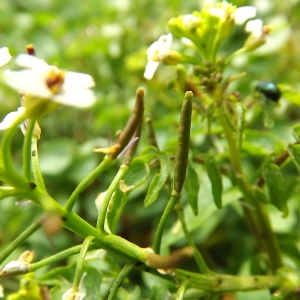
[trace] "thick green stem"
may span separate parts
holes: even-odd
[[[197,274],[179,269],[175,269],[175,276],[180,280],[189,280],[189,286],[197,289],[202,290],[209,292],[219,292],[226,293],[224,292],[247,291],[256,290],[271,289],[278,286],[282,283],[282,279],[278,276],[236,276],[216,274]]]
[[[40,221],[41,220],[39,220],[35,222],[21,233],[17,238],[8,245],[5,249],[0,252],[0,263],[1,263],[21,244],[29,237],[41,227],[42,225]]]
[[[101,232],[81,218],[77,214],[72,211],[66,211],[66,209],[49,196],[46,192],[42,190],[38,187],[36,187],[28,194],[28,198],[29,198],[38,205],[46,212],[54,212],[59,213],[63,220],[63,226],[78,235],[85,238],[89,236],[95,236],[93,243],[98,245],[98,247],[115,253],[129,261],[133,262],[138,261],[145,262],[147,257],[149,254],[146,250],[141,248],[134,244],[118,236],[108,234]]]
[[[33,132],[36,121],[35,119],[29,119],[27,123],[26,130],[23,147],[23,172],[25,179],[29,182],[31,182],[32,178],[31,161],[31,145],[33,136]]]
[[[107,211],[109,204],[111,198],[114,191],[119,187],[119,183],[126,173],[128,169],[128,165],[122,164],[124,165],[121,165],[119,170],[117,174],[113,180],[111,184],[107,190],[104,198],[99,209],[99,213],[96,227],[102,232],[104,232],[105,222]]]
[[[134,268],[135,264],[129,263],[127,263],[123,268],[119,274],[110,291],[109,295],[108,300],[114,300],[117,294],[118,290],[122,284],[124,280],[131,271]]]
[[[34,136],[32,138],[31,153],[31,157],[32,171],[33,177],[35,182],[41,189],[46,190],[44,182],[43,177],[40,170],[38,153],[37,144],[37,136],[32,135]]]
[[[256,200],[252,192],[252,187],[248,182],[243,176],[242,168],[240,158],[239,152],[237,148],[236,142],[233,136],[233,133],[223,116],[220,113],[219,115],[228,144],[231,161],[236,177],[238,185],[245,198],[244,201],[248,202],[255,210],[253,213],[248,210],[243,210],[248,214],[247,218],[252,220],[251,224],[256,227],[252,232],[258,232],[260,235],[258,242],[264,241],[264,247],[269,257],[269,261],[271,268],[272,272],[275,273],[277,269],[283,266],[280,249],[275,235],[272,229],[267,210],[265,206]]]
[[[108,168],[112,165],[114,164],[115,160],[107,156],[105,156],[102,162],[80,183],[71,195],[67,202],[65,206],[66,211],[71,211],[76,201],[79,196],[90,183]]]
[[[201,273],[206,274],[212,273],[211,272],[204,260],[195,243],[190,233],[187,228],[184,216],[183,211],[181,208],[177,208],[176,211],[182,227],[184,233],[189,245],[193,248],[194,252],[195,259],[198,266],[201,272]]]

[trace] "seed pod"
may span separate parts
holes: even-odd
[[[190,141],[191,116],[192,112],[192,103],[193,93],[189,91],[185,94],[183,106],[182,104],[180,119],[178,135],[178,143],[177,152],[175,157],[174,178],[174,189],[177,193],[181,193],[185,178],[188,161],[188,157]]]

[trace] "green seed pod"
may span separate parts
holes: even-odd
[[[189,91],[190,92],[186,92],[183,105],[182,104],[180,119],[178,134],[178,143],[177,152],[175,157],[174,178],[174,189],[177,193],[181,193],[183,185],[185,180],[186,172],[188,161],[188,157],[190,141],[191,116],[192,112],[192,101],[193,93]]]

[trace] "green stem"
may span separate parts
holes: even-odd
[[[117,254],[127,260],[133,262],[138,261],[145,262],[147,257],[149,254],[145,249],[141,248],[134,244],[118,236],[108,234],[101,232],[97,229],[78,216],[77,214],[72,211],[66,211],[66,209],[49,196],[46,192],[42,190],[38,187],[36,187],[28,194],[28,198],[30,199],[42,208],[45,212],[55,212],[59,213],[63,220],[63,226],[78,235],[85,238],[89,236],[95,236],[93,243],[98,245],[99,248],[103,248],[107,250]]]
[[[29,237],[35,232],[42,226],[40,220],[39,220],[35,222],[21,233],[17,238],[8,245],[5,249],[0,252],[0,263],[1,263],[21,244]]]
[[[233,58],[243,53],[247,52],[247,49],[243,47],[243,48],[238,49],[238,50],[233,53],[226,59],[225,64],[226,66],[229,65]]]
[[[93,236],[88,236],[84,241],[82,244],[80,254],[77,260],[76,270],[74,280],[73,286],[73,290],[76,291],[78,290],[82,274],[83,265],[85,257],[91,243],[94,238]]]
[[[35,126],[36,120],[34,119],[29,119],[27,123],[26,130],[23,147],[23,172],[25,179],[29,182],[33,181],[32,180],[31,161],[31,146],[33,135],[33,131]]]
[[[251,224],[257,228],[254,228],[254,232],[260,232],[260,238],[257,243],[264,241],[264,245],[267,253],[269,257],[269,261],[272,272],[275,273],[277,269],[283,266],[281,254],[277,239],[272,229],[267,210],[265,206],[256,200],[252,192],[252,187],[248,182],[243,176],[242,168],[240,158],[239,152],[232,131],[224,118],[221,113],[219,115],[228,144],[232,165],[236,175],[238,185],[246,200],[249,204],[255,208],[254,214],[248,210],[243,210],[248,214],[247,218],[252,220]],[[254,222],[253,217],[258,221]]]
[[[159,223],[156,231],[154,240],[153,245],[153,249],[155,253],[159,253],[162,239],[163,231],[166,223],[168,219],[176,204],[179,200],[181,198],[181,194],[178,194],[174,189],[171,194],[171,197],[164,211]]]
[[[129,263],[127,263],[123,268],[119,274],[111,289],[109,295],[108,300],[112,300],[117,298],[114,297],[116,297],[118,290],[122,284],[124,280],[131,271],[134,268],[135,264]]]
[[[189,283],[189,282],[190,281],[186,280],[182,282],[177,292],[176,296],[176,300],[183,300],[184,298],[184,296],[188,287]]]
[[[278,276],[238,276],[218,274],[197,274],[176,268],[175,273],[176,278],[180,280],[189,280],[189,286],[195,288],[199,290],[203,290],[209,292],[219,292],[226,293],[224,292],[247,291],[269,289],[277,287],[282,283],[282,279]]]
[[[32,164],[32,171],[34,180],[37,185],[38,186],[43,190],[45,191],[46,190],[44,182],[43,177],[40,170],[38,153],[37,142],[37,136],[33,135],[32,140],[31,150]]]
[[[104,226],[105,226],[105,222],[107,211],[109,204],[111,198],[114,191],[118,188],[120,180],[121,180],[126,173],[128,169],[128,165],[122,164],[117,174],[113,180],[111,184],[107,190],[104,198],[99,209],[99,213],[96,228],[103,232],[105,231]]]
[[[71,211],[76,201],[79,196],[90,183],[108,168],[112,165],[114,164],[115,160],[107,156],[105,156],[102,162],[80,183],[71,195],[67,202],[65,206],[66,211]]]
[[[193,248],[194,252],[195,259],[198,266],[202,274],[210,274],[211,272],[204,260],[195,243],[190,233],[187,228],[183,212],[182,208],[178,208],[176,209],[178,217],[181,223],[182,228],[189,245]]]
[[[67,258],[76,254],[80,253],[81,249],[82,249],[82,245],[78,245],[65,250],[55,254],[42,260],[38,262],[29,264],[28,272],[34,272],[39,269],[46,266],[50,265]],[[90,244],[88,248],[88,250],[93,250],[98,248],[98,246],[94,244]]]

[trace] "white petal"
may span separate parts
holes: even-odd
[[[167,34],[169,35],[163,35],[148,48],[147,52],[147,56],[148,60],[153,60],[153,56],[156,56],[157,52],[164,50],[170,50],[172,42],[172,34]]]
[[[144,74],[144,78],[148,80],[152,79],[159,65],[159,62],[153,61],[149,61],[146,66],[146,68]]]
[[[22,67],[30,69],[43,70],[49,66],[45,61],[34,56],[26,54],[21,54],[17,56],[16,60],[16,64]]]
[[[25,94],[34,96],[39,97],[45,99],[50,99],[53,95],[50,89],[46,86],[44,74],[38,71],[34,70],[29,70],[13,71],[7,70],[4,74],[6,82],[9,86],[18,91],[24,92]]]
[[[237,8],[237,9],[235,13],[235,22],[237,25],[241,25],[245,23],[248,19],[250,19],[256,16],[256,8],[252,6],[244,6]]]
[[[4,130],[10,127],[11,127],[11,126],[15,121],[18,117],[20,115],[19,112],[15,111],[16,112],[11,112],[8,114],[6,116],[0,124],[0,130]]]
[[[77,90],[68,90],[59,94],[55,95],[53,95],[52,100],[60,104],[76,107],[83,108],[89,107],[93,105],[95,103],[96,99],[94,92],[92,90],[84,89],[81,89]]]
[[[186,14],[188,15],[184,15],[182,19],[182,25],[183,25],[185,29],[189,30],[195,28],[193,27],[198,26],[199,22],[199,18],[192,14]]]
[[[263,25],[263,21],[260,19],[254,19],[256,20],[251,20],[247,22],[245,29],[245,31],[251,33],[255,35],[260,35],[260,34],[262,30]]]
[[[91,76],[87,74],[74,72],[67,71],[65,74],[65,80],[63,85],[65,89],[79,89],[90,88],[94,86],[95,84],[93,79],[92,76]]]
[[[213,8],[209,8],[208,12],[213,16],[217,17],[221,19],[224,19],[226,15],[226,12],[225,8],[221,8],[211,7]]]
[[[172,35],[170,32],[169,34],[161,36],[158,40],[158,42],[160,46],[160,50],[170,50],[172,42]]]
[[[11,60],[12,56],[11,56],[7,47],[4,47],[0,48],[0,67],[6,64]]]

